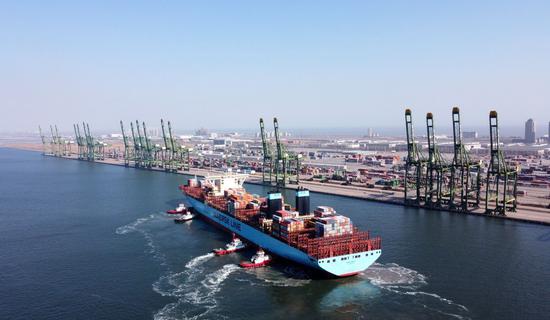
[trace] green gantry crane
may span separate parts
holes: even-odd
[[[50,143],[51,147],[51,151],[53,155],[59,157],[61,154],[58,142],[57,137],[54,132],[53,126],[51,124],[50,126],[51,136],[52,138]]]
[[[146,122],[142,122],[143,126],[143,134],[144,134],[143,138],[145,142],[145,159],[146,167],[151,169],[154,165],[154,159],[152,147],[151,142],[148,136],[145,123]],[[139,131],[139,126],[138,128],[138,133]]]
[[[506,215],[506,212],[515,212],[517,207],[517,178],[519,170],[519,166],[510,166],[505,160],[504,154],[500,148],[498,120],[498,116],[496,111],[491,111],[489,115],[490,137],[490,160],[487,172],[486,188],[485,207],[485,213],[495,215]]]
[[[299,184],[300,165],[300,161],[301,155],[297,154],[291,154],[287,152],[282,144],[280,139],[278,121],[276,116],[273,121],[274,125],[274,132],[276,143],[277,158],[275,160],[275,181],[277,186],[284,186],[288,183],[294,183]],[[294,177],[294,180],[291,178]]]
[[[131,131],[132,135],[134,150],[134,158],[133,156],[134,162],[134,167],[141,167],[141,144],[139,138],[135,134],[133,123],[134,122],[130,122]]]
[[[171,165],[172,171],[177,172],[177,170],[181,170],[188,171],[190,170],[191,163],[190,158],[190,154],[193,149],[177,143],[174,137],[173,137],[171,125],[170,121],[167,121],[169,134],[170,145],[172,153],[171,160]]]
[[[174,168],[172,167],[173,147],[173,142],[170,136],[170,141],[169,143],[169,139],[166,135],[165,127],[163,119],[161,119],[161,124],[162,134],[164,145],[162,156],[162,165],[166,172],[173,172]]]
[[[125,132],[123,122],[121,119],[120,123],[123,140],[124,146],[124,162],[126,167],[128,167],[130,163],[131,156],[130,147],[128,139],[128,137]]]
[[[273,162],[273,158],[272,153],[271,146],[268,141],[266,136],[264,122],[262,118],[260,118],[260,133],[262,141],[263,158],[262,173],[262,180],[264,184],[269,183],[270,185],[272,184]],[[266,171],[269,171],[269,180],[267,180]]]
[[[137,138],[139,142],[139,149],[140,151],[138,155],[139,167],[148,167],[147,158],[147,149],[145,143],[145,139],[142,137],[141,132],[140,126],[138,120],[136,120],[136,124]]]
[[[482,164],[481,160],[477,161],[472,160],[462,141],[462,135],[460,119],[460,111],[458,107],[452,108],[453,128],[454,155],[451,169],[449,209],[461,212],[468,212],[470,207],[478,208],[480,203],[481,179],[481,168]]]
[[[433,114],[431,113],[427,113],[426,118],[428,149],[428,157],[425,190],[425,205],[429,207],[443,208],[445,206],[449,203],[450,194],[449,185],[447,181],[451,172],[451,167],[442,156],[435,142],[435,136]]]
[[[46,155],[47,153],[46,140],[44,135],[40,126],[38,126],[39,130],[39,133],[43,147],[43,155]]]
[[[80,133],[80,129],[78,124],[73,124],[74,131],[75,133],[75,137],[78,148],[78,159],[82,160],[86,158],[86,145],[84,139]]]
[[[406,136],[407,140],[407,157],[405,165],[404,188],[404,198],[405,204],[419,206],[423,203],[424,197],[421,191],[424,184],[425,184],[426,160],[414,138],[414,129],[412,121],[412,113],[410,109],[406,109],[405,112]]]

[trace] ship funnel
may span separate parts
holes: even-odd
[[[306,215],[310,213],[310,199],[309,190],[306,189],[302,187],[301,187],[297,189],[296,194],[296,201],[295,199],[296,207],[296,211],[298,211],[300,215]]]
[[[274,214],[278,211],[283,209],[283,200],[282,196],[280,192],[269,192],[267,196],[267,201],[268,211],[267,216],[270,220]]]

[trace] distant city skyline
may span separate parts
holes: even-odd
[[[182,128],[237,129],[255,129],[259,117],[267,119],[277,116],[286,130],[344,127],[367,128],[402,128],[404,109],[410,107],[419,128],[427,112],[433,112],[438,128],[449,127],[451,107],[460,106],[464,130],[486,127],[489,110],[498,110],[501,126],[520,127],[529,118],[542,125],[550,121],[550,31],[550,3],[542,1],[513,2],[491,1],[429,2],[396,1],[391,3],[354,1],[327,2],[317,1],[294,2],[290,1],[264,2],[232,1],[228,2],[178,1],[133,3],[60,1],[54,4],[39,1],[4,2],[0,14],[0,69],[0,105],[4,114],[0,119],[0,132],[31,131],[54,124],[64,131],[70,130],[73,123],[89,122],[94,131],[115,131],[119,121],[145,121],[154,127],[161,117]],[[540,136],[547,130],[537,127]]]
[[[349,138],[353,137],[363,139],[386,137],[405,137],[405,130],[404,126],[365,127],[328,127],[308,128],[286,127],[284,124],[281,128],[282,132],[287,132],[291,134],[290,138],[295,137],[316,137],[329,139],[334,138]],[[520,140],[524,140],[525,128],[525,121],[522,125],[514,126],[500,126],[500,132],[502,138],[515,138]],[[259,127],[252,128],[202,128],[209,132],[223,134],[231,133],[235,132],[251,136],[256,136],[259,131]],[[473,139],[469,134],[477,133],[477,139],[486,138],[489,136],[489,131],[488,126],[467,126],[463,125],[463,136],[467,139]],[[173,123],[173,129],[175,134],[188,135],[194,135],[200,127],[179,126],[177,123]],[[114,127],[111,129],[96,128],[91,125],[91,131],[93,135],[98,135],[120,134],[120,127]],[[538,124],[536,138],[541,139],[544,144],[543,138],[547,136],[550,129],[550,123]],[[452,137],[452,126],[436,126],[436,136],[446,135]],[[12,134],[37,135],[39,129],[29,130],[30,131],[14,132],[4,131],[0,133],[0,138],[8,136]],[[147,124],[148,131],[151,136],[161,136],[160,126],[152,122]],[[420,137],[426,135],[426,130],[423,123],[415,123],[415,136]],[[60,134],[64,136],[74,136],[72,128],[59,127]],[[42,127],[44,133],[48,138],[50,134],[49,127]],[[369,128],[373,130],[374,136],[369,137]],[[265,130],[270,131],[274,130],[268,125]],[[130,123],[125,123],[126,128]]]

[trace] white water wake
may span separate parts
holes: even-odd
[[[169,304],[165,306],[154,315],[154,319],[192,319],[207,318],[208,313],[217,306],[216,294],[220,291],[223,283],[229,276],[232,273],[240,269],[236,264],[226,264],[221,268],[211,273],[204,275],[204,269],[203,264],[215,256],[212,252],[204,255],[196,257],[188,262],[185,266],[185,270],[175,273],[173,272],[161,277],[158,281],[153,284],[153,289],[160,294],[164,296],[177,297],[177,301]]]
[[[392,263],[385,264],[375,263],[360,275],[369,280],[371,284],[394,293],[405,296],[410,296],[415,297],[414,302],[420,304],[422,307],[444,315],[461,319],[470,319],[466,314],[470,312],[467,307],[440,296],[434,293],[420,291],[419,288],[428,284],[426,276],[414,270]],[[444,310],[436,306],[441,306],[442,302],[446,309]]]
[[[147,252],[152,255],[155,259],[159,261],[162,266],[166,266],[166,258],[160,250],[154,240],[153,236],[150,231],[145,228],[146,225],[161,217],[163,215],[158,213],[154,213],[146,217],[139,218],[135,221],[126,225],[117,228],[115,231],[116,234],[123,235],[128,234],[133,232],[137,232],[141,234],[146,240],[146,244],[149,249]]]
[[[256,268],[246,269],[244,273],[254,275],[256,279],[242,278],[237,279],[236,281],[245,282],[253,286],[278,287],[301,287],[307,285],[312,281],[304,270],[291,266],[287,266],[282,272],[274,268]],[[260,282],[256,281],[260,279]]]
[[[149,221],[153,219],[158,215],[156,214],[152,214],[147,217],[138,218],[137,220],[126,225],[119,227],[115,230],[116,234],[122,235],[125,234],[133,232],[138,230],[137,228],[144,223]]]
[[[140,234],[145,238],[149,253],[166,268],[164,273],[152,286],[154,291],[165,297],[175,297],[177,301],[166,305],[154,315],[154,319],[192,319],[207,318],[207,314],[217,306],[216,295],[221,289],[223,282],[228,278],[230,274],[240,269],[237,265],[227,264],[211,273],[205,274],[205,264],[214,257],[215,253],[209,253],[195,257],[186,263],[183,270],[175,272],[167,268],[166,258],[155,241],[151,228],[154,222],[163,216],[161,212],[140,218],[128,224],[115,229],[116,234],[123,235],[135,232]]]
[[[215,254],[213,253],[207,253],[207,254],[200,256],[196,257],[188,262],[185,266],[186,268],[191,269],[195,268],[201,265],[215,256]]]
[[[373,284],[379,287],[386,288],[398,287],[417,288],[427,284],[427,277],[414,270],[404,267],[394,263],[383,264],[375,263],[361,273],[361,276],[368,279]]]

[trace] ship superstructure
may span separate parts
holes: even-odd
[[[332,207],[320,206],[310,213],[309,190],[298,189],[296,193],[296,209],[285,203],[282,194],[278,192],[270,192],[265,198],[247,193],[243,186],[248,175],[231,173],[222,175],[210,176],[201,179],[189,179],[188,184],[179,186],[196,212],[227,230],[275,255],[340,277],[354,275],[364,270],[377,260],[381,253],[381,237],[370,237],[369,232],[361,231],[354,227],[349,218],[339,214]]]

